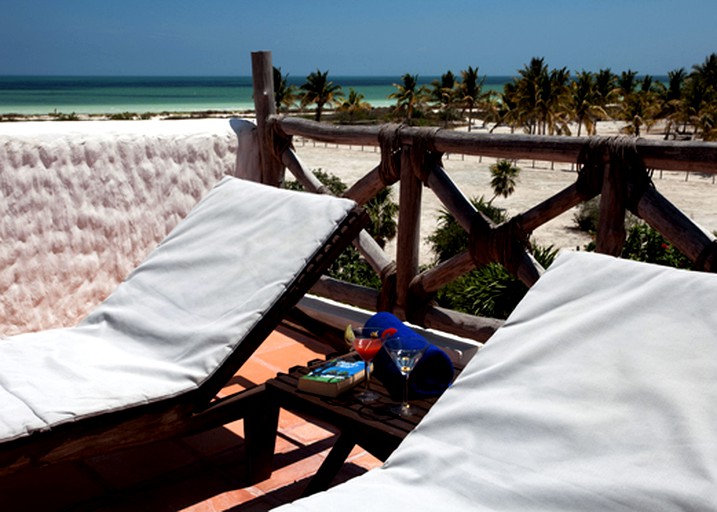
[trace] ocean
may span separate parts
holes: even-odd
[[[253,109],[251,77],[80,77],[0,76],[0,114],[101,114],[161,112],[230,111],[243,111]],[[396,102],[387,97],[397,89],[392,84],[401,82],[400,77],[378,76],[329,76],[329,79],[342,87],[346,95],[351,88],[364,95],[364,99],[374,107],[393,106]],[[486,77],[484,90],[503,91],[503,86],[513,77]],[[304,77],[289,76],[289,83],[299,86],[305,81]],[[419,84],[426,85],[439,78],[434,76],[419,77]]]

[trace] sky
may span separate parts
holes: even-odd
[[[0,0],[0,75],[102,75],[251,76],[251,51],[271,50],[274,65],[293,76],[302,77],[317,69],[336,75],[396,76],[408,73],[434,77],[450,70],[456,73],[469,66],[478,67],[480,75],[514,75],[534,57],[543,57],[550,68],[567,68],[571,71],[610,69],[615,73],[630,69],[642,74],[662,75],[679,68],[689,69],[717,51],[717,0],[457,0],[367,0],[338,2],[334,0]]]

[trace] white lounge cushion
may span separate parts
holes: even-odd
[[[77,327],[24,334],[0,340],[0,440],[7,440],[85,417],[168,398],[198,388],[237,349],[248,332],[279,297],[355,204],[350,200],[282,190],[226,176],[213,189],[123,283]]]
[[[513,511],[714,510],[717,503],[717,312],[717,277],[585,253],[562,253],[527,295],[504,325],[478,354],[422,422],[381,468],[282,509],[295,511],[381,511],[492,510]]]

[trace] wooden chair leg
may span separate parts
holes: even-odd
[[[277,435],[279,414],[279,405],[270,401],[255,409],[244,420],[245,448],[247,461],[246,465],[248,484],[254,484],[270,477],[273,469],[273,459]]]
[[[322,464],[317,472],[312,478],[301,496],[307,496],[328,489],[332,481],[348,457],[351,451],[356,444],[354,436],[341,433],[327,457]]]

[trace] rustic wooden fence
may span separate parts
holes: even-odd
[[[600,195],[600,220],[596,241],[596,251],[618,256],[625,241],[624,217],[627,210],[642,218],[689,258],[697,270],[717,271],[717,242],[656,190],[647,170],[654,169],[717,174],[717,143],[652,141],[623,137],[601,138],[478,134],[392,124],[377,126],[341,126],[276,115],[274,110],[271,53],[259,52],[251,55],[263,182],[279,186],[286,167],[307,190],[319,193],[330,193],[300,161],[292,146],[292,137],[298,136],[334,144],[380,147],[381,161],[343,195],[363,204],[387,186],[399,183],[399,218],[395,261],[364,231],[353,243],[382,280],[382,287],[379,291],[323,277],[311,292],[372,311],[387,310],[412,323],[484,342],[502,322],[495,319],[477,317],[438,307],[432,301],[435,292],[458,277],[487,262],[499,262],[528,286],[532,286],[544,270],[531,255],[528,237],[535,229],[584,201]],[[507,159],[529,159],[578,164],[576,183],[498,226],[476,210],[447,173],[442,163],[442,156],[447,153],[478,155]],[[424,272],[418,272],[420,201],[425,189],[430,190],[465,230],[469,241],[468,250]]]

